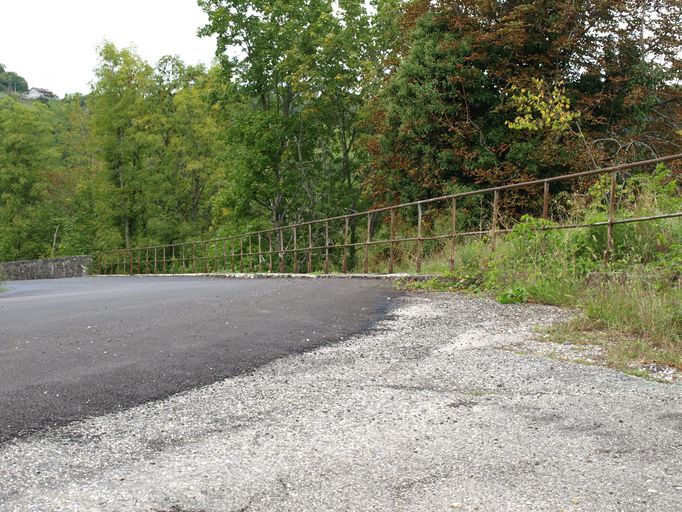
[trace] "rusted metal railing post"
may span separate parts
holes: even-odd
[[[272,239],[272,231],[268,231],[268,252],[269,258],[268,269],[268,273],[272,273],[273,269],[273,254]]]
[[[367,231],[366,238],[364,246],[364,255],[363,270],[366,275],[369,271],[369,244],[371,240],[371,215],[369,212],[367,215]]]
[[[455,267],[456,242],[457,232],[456,222],[457,218],[456,216],[457,212],[456,198],[453,198],[451,202],[451,232],[450,255],[449,266],[450,272],[453,272]]]
[[[248,237],[249,244],[248,242],[249,263],[249,270],[252,274],[254,271],[253,252],[252,237],[250,234]]]
[[[132,275],[133,273],[133,261],[134,259],[132,250],[129,250],[128,252],[129,264],[129,274]]]
[[[297,228],[295,225],[293,228],[293,273],[298,273],[299,270],[297,254]]]
[[[257,264],[257,272],[261,273],[261,268],[262,248],[262,235],[259,231],[258,236],[258,254],[257,259],[258,257]]]
[[[616,172],[612,172],[610,175],[610,191],[608,211],[607,240],[607,248],[604,256],[605,260],[609,260],[613,254],[615,244],[614,235],[614,226],[616,203],[616,193],[617,179]]]
[[[395,258],[395,218],[396,216],[395,209],[390,209],[390,231],[389,252],[388,273],[391,274],[394,272]]]
[[[494,193],[493,208],[493,216],[491,229],[491,233],[492,249],[494,250],[496,246],[497,232],[498,225],[499,207],[499,191],[495,189]]]
[[[422,203],[417,203],[418,211],[417,237],[416,271],[417,273],[421,273],[422,254],[423,250],[422,233]]]
[[[279,244],[280,248],[279,259],[279,271],[280,273],[284,273],[285,266],[284,251],[284,245],[283,232],[282,228],[279,228]]]
[[[204,269],[204,273],[208,273],[208,254],[209,256],[208,247],[208,242],[203,243],[204,248],[203,257]]]
[[[329,273],[329,220],[325,221],[325,251],[324,268],[324,272],[325,274]]]
[[[244,268],[243,262],[244,250],[243,238],[241,235],[240,237],[240,243],[239,252],[240,250],[239,259],[239,272],[243,274]]]
[[[158,273],[157,272],[158,267],[157,260],[157,252],[158,248],[156,247],[154,247],[154,274]]]
[[[311,273],[312,271],[312,245],[313,247],[312,238],[312,224],[308,224],[308,240],[307,263],[307,273]]]
[[[192,265],[193,273],[196,273],[196,245],[193,241],[192,246]]]
[[[149,249],[146,249],[145,268],[145,273],[148,274],[149,274]]]
[[[548,181],[544,181],[543,200],[543,205],[542,218],[548,221],[549,215],[549,207],[550,191],[549,189],[550,185]]]
[[[235,253],[235,243],[234,238],[231,238],[230,244],[231,248],[231,272],[234,274],[236,270]]]
[[[223,267],[226,271],[228,267],[227,258],[227,239],[224,239],[223,242]]]
[[[344,237],[343,252],[342,271],[344,274],[348,272],[347,259],[348,254],[349,234],[349,221],[348,217],[345,217]]]

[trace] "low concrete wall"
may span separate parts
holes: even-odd
[[[23,280],[46,279],[77,277],[82,277],[87,275],[92,263],[92,256],[75,256],[71,257],[49,259],[6,262],[0,262],[0,278],[8,280]]]

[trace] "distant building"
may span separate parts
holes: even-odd
[[[58,96],[51,91],[47,89],[32,87],[25,93],[22,96],[23,99],[32,100],[39,100],[46,101],[52,99],[58,99]]]

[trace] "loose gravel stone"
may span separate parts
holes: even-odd
[[[534,327],[567,318],[570,313],[545,306],[508,305],[447,294],[411,296],[398,300],[391,317],[379,323],[373,331],[347,341],[270,363],[254,372],[118,413],[94,418],[0,445],[0,511],[309,511],[653,511],[682,509],[682,410],[680,386],[647,381],[597,366],[579,365],[502,349],[531,338]]]

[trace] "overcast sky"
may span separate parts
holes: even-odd
[[[16,72],[27,80],[30,86],[50,89],[61,97],[66,93],[89,92],[89,83],[94,77],[93,70],[97,64],[96,48],[106,39],[121,47],[134,45],[143,58],[153,64],[164,54],[178,55],[188,64],[210,64],[214,56],[215,42],[212,38],[200,38],[196,36],[197,29],[205,24],[207,17],[194,0],[38,0],[18,1],[0,0],[0,61],[8,70]]]

